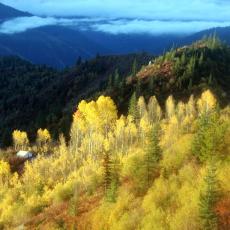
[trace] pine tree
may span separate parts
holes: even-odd
[[[181,67],[181,61],[178,57],[174,66],[174,72],[177,76],[179,74]]]
[[[120,170],[119,165],[120,165],[118,159],[116,159],[111,161],[111,179],[109,187],[106,192],[106,198],[108,202],[116,202],[118,186],[119,186],[119,174]]]
[[[187,64],[186,63],[186,56],[184,51],[183,54],[182,54],[180,63],[183,65]]]
[[[77,67],[82,64],[82,59],[80,55],[77,60],[76,65]]]
[[[111,166],[112,162],[111,161],[109,151],[105,151],[104,156],[103,162],[104,174],[104,186],[105,192],[106,194],[109,189],[111,185],[111,169],[112,171]]]
[[[217,225],[218,217],[214,209],[216,205],[219,198],[220,193],[219,192],[219,187],[216,174],[216,168],[213,161],[212,161],[209,166],[207,173],[207,174],[204,179],[204,183],[205,183],[204,189],[201,193],[200,195],[200,199],[199,208],[201,221],[203,230],[213,230],[217,229]]]
[[[154,76],[150,77],[148,85],[149,94],[151,95],[153,93],[154,87]]]
[[[191,77],[189,80],[188,90],[191,91],[193,86],[193,79]]]
[[[114,76],[114,86],[117,88],[119,88],[120,84],[120,76],[118,70],[116,69]]]
[[[156,172],[157,166],[160,160],[162,155],[162,151],[160,145],[160,137],[159,139],[160,128],[159,124],[155,124],[155,125],[150,132],[148,138],[148,144],[145,150],[145,160],[146,176],[148,188],[151,184],[151,180],[153,179],[154,175]]]
[[[137,119],[138,115],[137,102],[136,92],[134,92],[131,97],[130,99],[128,113],[130,115],[135,119]]]
[[[132,78],[134,78],[136,76],[137,72],[137,61],[135,57],[132,67]]]
[[[221,155],[223,150],[222,147],[223,140],[226,132],[226,124],[219,119],[219,114],[216,112],[211,112],[201,115],[198,121],[198,129],[195,135],[193,142],[192,149],[193,153],[197,156],[200,161],[203,162],[210,160],[212,157],[216,156],[216,157]]]
[[[112,89],[114,85],[114,79],[112,74],[109,75],[108,84],[108,89]]]
[[[193,76],[194,74],[194,72],[196,64],[196,56],[192,56],[190,59],[190,60],[187,66],[187,72],[189,77]]]
[[[210,73],[208,81],[208,85],[211,86],[213,82],[213,77],[212,73]]]
[[[139,77],[137,80],[136,89],[136,93],[137,97],[140,97],[141,95],[141,80]]]
[[[200,67],[203,63],[204,59],[204,53],[202,52],[199,59],[199,65]]]

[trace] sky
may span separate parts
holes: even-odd
[[[3,3],[24,11],[27,11],[37,16],[29,19],[26,17],[12,20],[0,25],[0,32],[11,33],[19,32],[25,30],[38,26],[49,25],[75,25],[84,30],[86,23],[72,18],[66,19],[66,17],[82,16],[91,18],[87,28],[94,30],[117,34],[118,33],[149,33],[153,34],[172,33],[182,33],[187,34],[214,27],[225,26],[230,25],[230,0],[143,0],[0,0]]]

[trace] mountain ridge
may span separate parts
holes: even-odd
[[[33,16],[30,13],[24,12],[11,7],[4,4],[0,3],[0,22],[6,20],[13,18],[20,17]]]

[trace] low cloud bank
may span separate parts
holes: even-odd
[[[33,16],[31,17],[20,17],[10,20],[3,22],[0,26],[0,33],[9,34],[21,33],[27,31],[27,30],[45,26],[56,25],[71,27],[75,27],[80,30],[86,30],[99,31],[113,34],[146,33],[153,35],[166,34],[189,34],[203,30],[212,28],[217,27],[225,27],[230,25],[230,21],[203,21],[185,20],[187,21],[179,20],[157,20],[135,19],[117,19],[95,18],[71,18],[73,19],[66,18],[44,17]]]

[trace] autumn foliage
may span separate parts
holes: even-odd
[[[116,229],[126,230],[141,229],[148,230],[210,229],[229,229],[230,224],[229,215],[230,204],[229,199],[229,164],[230,144],[229,137],[230,111],[229,106],[222,110],[218,108],[217,100],[211,91],[207,90],[197,99],[193,96],[186,102],[178,102],[171,96],[165,101],[165,108],[161,108],[155,96],[147,99],[141,96],[138,99],[134,93],[129,104],[129,113],[125,115],[119,115],[116,105],[110,97],[101,96],[95,101],[80,101],[73,116],[69,142],[61,134],[58,143],[53,142],[48,129],[38,129],[36,143],[30,143],[26,133],[18,130],[13,132],[13,137],[15,149],[31,149],[36,150],[36,158],[23,164],[23,173],[12,172],[6,158],[0,160],[0,227],[8,229],[20,226],[30,229]]]

